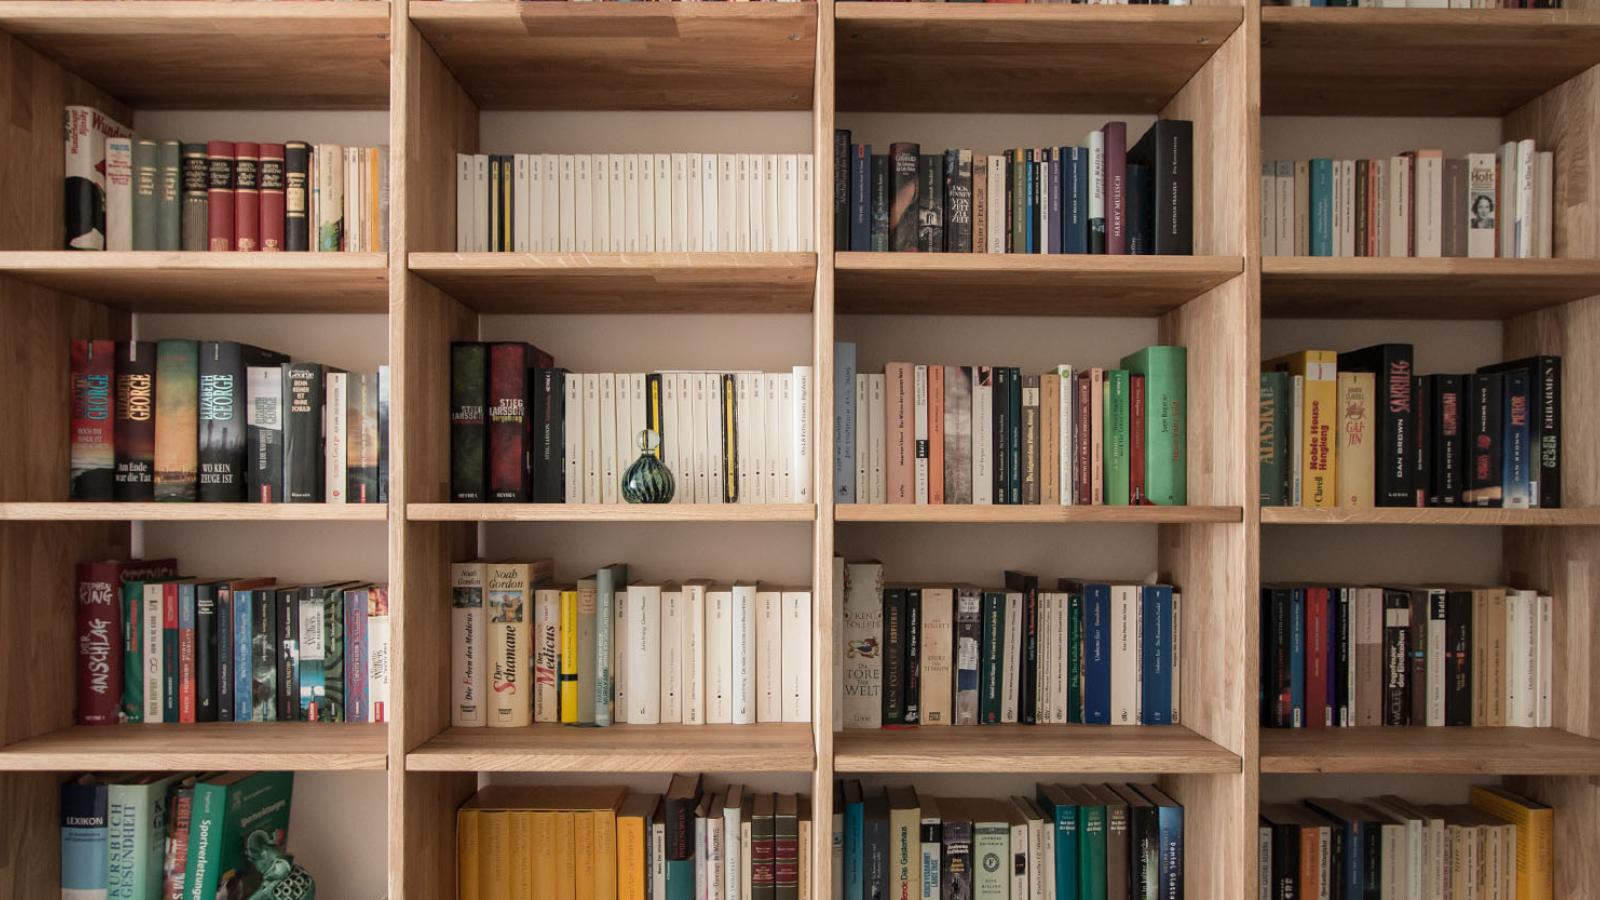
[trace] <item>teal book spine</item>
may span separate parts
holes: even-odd
[[[1107,900],[1106,852],[1107,848],[1106,810],[1104,806],[1085,806],[1078,807],[1080,828],[1078,837],[1079,857],[1079,900]]]
[[[1155,345],[1145,348],[1122,359],[1120,365],[1130,373],[1145,376],[1145,404],[1144,443],[1146,502],[1155,505],[1185,505],[1187,501],[1187,348],[1180,346]]]
[[[143,582],[131,581],[123,584],[121,601],[123,638],[123,673],[122,713],[124,722],[137,724],[143,722],[144,693],[143,625]]]
[[[1310,199],[1311,205],[1310,228],[1310,248],[1312,256],[1327,257],[1333,256],[1332,214],[1334,199],[1332,195],[1332,174],[1333,160],[1324,158],[1310,159]]]
[[[1000,724],[1001,710],[1005,638],[1004,634],[1005,592],[985,591],[982,602],[982,638],[980,655],[979,724]]]
[[[691,858],[682,860],[667,859],[666,864],[666,900],[695,900],[696,890],[695,860]]]
[[[1079,893],[1079,873],[1078,806],[1062,803],[1052,805],[1041,792],[1040,799],[1041,803],[1051,816],[1055,832],[1054,845],[1055,900],[1077,900]]]
[[[109,900],[158,900],[160,896],[164,862],[168,788],[181,777],[175,775],[160,779],[148,775],[140,783],[108,785],[108,836],[107,863]]]
[[[1068,678],[1067,685],[1067,719],[1069,724],[1079,724],[1083,723],[1082,670],[1083,666],[1082,651],[1082,594],[1074,591],[1067,594],[1067,632],[1068,636],[1067,653]]]
[[[852,802],[845,805],[845,845],[844,900],[868,900],[864,895],[864,844],[865,804],[858,802]]]
[[[1129,401],[1129,372],[1125,369],[1112,369],[1105,372],[1103,479],[1104,503],[1109,506],[1129,506],[1130,489],[1129,474],[1130,418]]]

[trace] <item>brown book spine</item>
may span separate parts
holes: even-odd
[[[973,153],[972,173],[973,227],[971,253],[986,253],[987,249],[989,223],[987,213],[988,155]]]
[[[913,450],[914,366],[909,363],[890,363],[885,366],[886,381],[885,396],[885,480],[888,503],[915,503]]]

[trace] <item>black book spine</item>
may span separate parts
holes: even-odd
[[[310,250],[310,230],[309,211],[311,150],[306,142],[291,141],[285,144],[284,172],[285,182],[285,250],[289,252],[306,252]]]
[[[1411,609],[1410,596],[1404,591],[1386,591],[1384,593],[1384,624],[1383,693],[1384,699],[1383,724],[1391,726],[1410,724]]]
[[[320,502],[324,501],[323,414],[325,402],[325,380],[323,367],[313,363],[296,363],[284,366],[284,421],[283,474],[285,502]]]
[[[1127,191],[1127,210],[1128,251],[1130,255],[1149,255],[1153,254],[1152,196],[1154,188],[1152,172],[1148,166],[1129,161],[1126,168]]]
[[[1291,607],[1293,603],[1293,590],[1285,588],[1267,588],[1263,592],[1267,605],[1267,627],[1268,639],[1267,672],[1263,673],[1268,705],[1266,724],[1272,727],[1293,727],[1293,685],[1291,669]]]
[[[1010,502],[1008,493],[1010,456],[1009,448],[1010,430],[1008,418],[1010,414],[1009,393],[1010,368],[996,365],[993,369],[993,418],[992,453],[991,457],[993,481],[992,499],[995,504],[1005,504]]]
[[[904,621],[905,625],[903,664],[904,670],[903,723],[911,727],[920,724],[920,689],[922,649],[920,639],[923,628],[921,617],[921,589],[908,587],[905,591]]]
[[[1464,473],[1463,458],[1463,376],[1450,374],[1431,375],[1428,396],[1431,466],[1428,499],[1429,506],[1461,506],[1463,496],[1462,477]]]
[[[1429,412],[1431,404],[1431,385],[1426,377],[1413,375],[1412,380],[1412,434],[1414,438],[1411,455],[1412,463],[1412,480],[1417,506],[1427,506],[1427,487],[1432,483],[1432,458],[1434,437],[1430,434],[1429,421]]]
[[[666,858],[670,860],[694,859],[695,849],[694,833],[695,829],[695,810],[699,797],[678,797],[668,796],[663,799],[662,810],[664,821],[666,852]]]
[[[1022,433],[1021,370],[1015,366],[1007,369],[1007,385],[1009,409],[1007,416],[1007,448],[1009,456],[1008,467],[1007,502],[1014,505],[1022,503]]]
[[[1014,225],[1013,204],[1014,168],[1016,163],[1014,150],[1005,150],[1003,154],[1004,163],[1003,170],[1004,197],[1002,217],[1004,221],[1004,249],[1006,253],[1020,252],[1014,244]],[[999,223],[989,223],[991,229],[999,227]]]
[[[114,374],[114,466],[113,499],[123,502],[154,500],[154,403],[156,344],[151,342],[118,341],[116,347]]]
[[[229,586],[222,584],[214,588],[215,645],[217,649],[215,678],[218,721],[235,721],[234,668],[233,656],[234,638],[232,594]]]
[[[850,143],[851,134],[849,130],[840,129],[835,131],[834,146],[834,250],[839,251],[846,251],[850,249]]]
[[[870,144],[856,144],[851,147],[850,183],[851,189],[850,236],[850,250],[863,252],[871,249],[871,205],[870,182],[872,156]]]
[[[1338,823],[1332,823],[1329,829],[1330,834],[1329,851],[1330,860],[1328,865],[1330,889],[1329,896],[1330,900],[1345,900],[1344,883],[1343,875],[1346,871],[1345,854],[1349,852],[1345,842],[1345,829]]]
[[[863,900],[900,900],[890,895],[889,884],[890,851],[889,830],[889,812],[886,798],[880,790],[866,797],[864,812],[863,859]]]
[[[1292,825],[1273,825],[1272,832],[1273,855],[1271,869],[1273,888],[1273,900],[1298,900],[1297,888],[1300,874],[1299,851],[1300,838],[1298,826]]]
[[[181,148],[180,174],[181,180],[181,248],[185,251],[209,251],[209,201],[208,197],[209,177],[206,144],[183,144]]]
[[[1158,897],[1160,840],[1159,827],[1159,808],[1153,805],[1132,806],[1129,817],[1130,823],[1128,838],[1132,857],[1131,863],[1128,867],[1129,895],[1134,898]]]
[[[916,144],[906,143],[891,144],[890,163],[892,193],[889,205],[890,250],[894,252],[910,252],[918,250],[919,181],[918,176],[920,147]]]
[[[969,151],[950,151],[956,161],[953,177],[947,172],[946,235],[947,248],[952,252],[973,253],[974,247],[973,225],[974,221],[974,177],[972,155]],[[980,173],[978,177],[986,177],[986,173]]]
[[[1445,725],[1471,725],[1472,701],[1471,684],[1472,611],[1473,597],[1471,591],[1449,591],[1446,596],[1446,648],[1447,658],[1445,664],[1446,691]]]
[[[883,592],[883,657],[881,715],[883,727],[890,728],[905,725],[905,691],[906,591],[900,588],[885,588]]]
[[[918,159],[917,176],[918,180],[917,235],[917,248],[919,252],[942,252],[944,248],[943,235],[943,180],[944,166],[943,157],[936,155],[920,155]]]
[[[564,501],[564,471],[563,467],[565,411],[564,407],[565,395],[563,388],[566,373],[564,369],[552,368],[535,369],[534,384],[534,404],[535,453],[533,487],[533,502],[559,503]],[[630,459],[634,441],[638,435],[629,436]]]
[[[198,370],[199,470],[198,495],[201,502],[241,502],[245,500],[246,451],[245,446],[245,381],[242,347],[236,342],[201,341]]]
[[[451,497],[454,502],[486,502],[488,498],[487,472],[488,452],[487,416],[489,384],[489,354],[487,345],[480,342],[453,342],[452,346],[450,427],[451,443]]]
[[[1364,900],[1380,900],[1382,889],[1382,828],[1376,823],[1365,823],[1361,824],[1361,851],[1363,858],[1363,882],[1361,890]]]
[[[1020,662],[1018,683],[1019,693],[1019,722],[1023,724],[1035,724],[1037,720],[1038,648],[1038,577],[1018,572],[1006,572],[1005,579],[1008,590],[1020,593],[1022,606],[1022,658]]]
[[[1501,481],[1502,467],[1502,455],[1503,376],[1497,372],[1473,374],[1469,379],[1471,404],[1468,431],[1471,441],[1469,496],[1471,505],[1478,507],[1501,507],[1503,494]]]
[[[875,252],[886,252],[890,250],[890,170],[889,157],[885,155],[873,155],[871,159],[870,176],[870,212],[871,220],[870,249]]]
[[[1191,255],[1193,251],[1193,123],[1185,120],[1161,119],[1153,125],[1128,153],[1128,160],[1150,167],[1153,174],[1153,252],[1158,255]]]
[[[276,699],[277,721],[295,721],[299,719],[298,643],[299,637],[299,601],[302,590],[293,588],[277,590],[273,595],[277,610],[276,621],[277,631],[277,670]]]
[[[1378,397],[1377,414],[1379,438],[1375,476],[1375,500],[1377,506],[1417,506],[1417,491],[1425,486],[1415,484],[1412,348],[1406,344],[1383,344],[1339,355],[1337,361],[1338,371],[1370,372],[1374,374]]]
[[[1338,641],[1331,660],[1335,682],[1333,698],[1336,707],[1334,724],[1340,726],[1352,725],[1349,714],[1351,700],[1349,675],[1354,662],[1350,655],[1353,624],[1350,590],[1333,586],[1330,591],[1333,601],[1334,620],[1331,624]]]
[[[196,594],[194,666],[195,688],[195,714],[197,722],[218,722],[217,701],[217,664],[218,648],[217,622],[215,596],[216,586],[209,584],[196,584]]]
[[[941,826],[942,849],[940,879],[941,896],[955,900],[971,900],[971,856],[972,822],[963,820],[953,819],[947,814]]]
[[[1534,371],[1536,380],[1534,396],[1538,405],[1535,416],[1537,461],[1535,503],[1541,508],[1558,508],[1562,507],[1561,459],[1561,358],[1553,356],[1538,357]]]

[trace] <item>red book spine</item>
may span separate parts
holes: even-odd
[[[1130,505],[1149,505],[1146,496],[1145,474],[1146,466],[1145,431],[1146,423],[1146,391],[1145,376],[1133,373],[1130,377],[1130,444],[1129,449]]]
[[[490,344],[489,401],[488,418],[490,499],[499,502],[527,502],[530,497],[532,427],[527,405],[529,361],[529,345],[513,342]]]
[[[113,562],[80,563],[77,567],[77,635],[78,681],[76,723],[82,725],[109,725],[118,723],[123,683],[122,638],[120,599],[120,564]]]
[[[70,380],[71,392],[70,474],[69,497],[79,500],[112,500],[115,460],[113,433],[113,381],[115,366],[115,342],[108,340],[74,340],[71,344]]]
[[[285,250],[286,196],[285,149],[284,144],[261,144],[260,148],[259,179],[259,222],[260,250],[268,252],[279,252]]]
[[[234,143],[221,141],[212,141],[207,143],[207,194],[209,250],[214,251],[231,251],[235,249]]]
[[[1127,253],[1126,214],[1126,155],[1127,141],[1126,122],[1109,122],[1103,127],[1104,141],[1104,202],[1106,225],[1106,254],[1121,255]]]
[[[1086,370],[1075,377],[1076,399],[1074,406],[1074,472],[1075,476],[1074,497],[1075,504],[1088,505],[1092,503],[1092,435],[1091,424],[1092,408],[1091,395],[1092,385],[1090,375]]]
[[[1306,588],[1305,593],[1305,638],[1304,659],[1305,725],[1309,728],[1321,728],[1328,724],[1327,668],[1328,664],[1328,591],[1324,588]]]
[[[260,251],[261,247],[259,173],[260,159],[260,145],[252,142],[240,142],[235,145],[234,212],[234,241],[236,250],[246,252]]]
[[[177,591],[179,608],[178,612],[179,664],[178,672],[179,684],[179,722],[186,723],[196,723],[196,680],[195,627],[193,610],[188,608],[193,601],[183,599],[184,586],[192,591],[194,587],[185,585]]]

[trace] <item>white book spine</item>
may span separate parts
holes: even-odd
[[[1006,221],[1005,196],[1005,158],[999,154],[991,154],[988,158],[987,187],[986,199],[988,230],[986,238],[987,253],[1005,253],[1005,229],[1002,224]]]
[[[778,475],[778,484],[782,497],[780,502],[795,502],[794,490],[796,461],[794,453],[795,391],[795,378],[793,373],[778,373],[779,401],[778,459],[780,464]]]
[[[755,721],[763,723],[783,721],[783,611],[781,590],[763,589],[755,593],[755,649],[753,662],[755,670]]]
[[[726,836],[722,811],[714,808],[705,820],[706,842],[705,877],[706,885],[703,900],[718,900],[725,897],[726,887],[724,881]]]
[[[694,386],[695,380],[693,373],[673,373],[677,398],[674,422],[668,430],[678,435],[677,450],[680,467],[677,471],[682,473],[683,489],[675,493],[674,502],[689,504],[696,502],[696,443]]]
[[[1517,192],[1515,228],[1516,240],[1515,254],[1517,258],[1530,258],[1535,256],[1536,246],[1534,218],[1536,171],[1536,148],[1533,139],[1525,139],[1518,143],[1516,157],[1517,166],[1515,183]]]
[[[798,250],[798,195],[797,191],[798,167],[798,159],[796,154],[781,154],[778,158],[779,165],[778,172],[779,179],[778,192],[778,224],[779,244],[777,249],[787,252],[794,252]]]
[[[630,610],[628,595],[629,586],[617,585],[611,602],[612,626],[609,634],[610,654],[610,682],[612,693],[611,724],[624,724],[629,722],[629,687],[628,679],[629,647],[628,643]]]
[[[1369,226],[1372,230],[1372,237],[1375,247],[1375,255],[1380,257],[1389,255],[1389,241],[1387,212],[1390,187],[1389,168],[1389,159],[1374,159],[1369,162],[1376,173],[1372,186],[1375,192]]]
[[[1538,708],[1536,716],[1536,726],[1545,728],[1553,726],[1552,697],[1551,693],[1553,670],[1553,598],[1547,595],[1538,597],[1539,622],[1536,653],[1538,678]]]
[[[707,424],[710,413],[708,396],[709,378],[708,373],[693,373],[690,377],[690,409],[689,426],[691,431],[692,451],[689,475],[692,484],[685,484],[686,489],[692,487],[692,500],[696,503],[708,503],[710,494],[709,459],[710,447],[707,440]]]
[[[870,402],[868,398],[869,375],[856,373],[854,386],[855,396],[855,421],[854,433],[855,453],[854,457],[856,484],[856,503],[872,503],[869,469],[870,437]]]
[[[617,464],[619,487],[620,492],[620,476],[639,455],[638,434],[644,427],[643,419],[635,417],[642,412],[642,403],[636,400],[634,376],[627,373],[617,373],[615,377],[616,402]]]
[[[786,487],[781,480],[783,465],[781,459],[783,446],[782,439],[781,375],[774,373],[763,373],[762,377],[765,432],[765,458],[764,463],[766,503],[780,503],[784,501]]]
[[[1182,605],[1182,592],[1174,588],[1172,595],[1172,620],[1170,637],[1171,659],[1170,669],[1171,675],[1171,724],[1181,724],[1181,699],[1182,621],[1181,615]],[[1354,723],[1353,700],[1355,693],[1355,666],[1350,666],[1351,723]],[[1350,659],[1355,659],[1355,629],[1351,628]]]
[[[133,139],[126,137],[106,137],[105,142],[105,197],[106,251],[133,251]]]
[[[1296,216],[1294,197],[1294,188],[1293,161],[1279,161],[1275,167],[1276,245],[1278,254],[1285,256],[1295,255],[1295,236],[1294,231]]]
[[[661,630],[662,608],[662,589],[660,585],[632,585],[627,588],[625,620],[627,624],[625,674],[628,724],[660,724],[662,718],[660,681],[662,649]]]
[[[368,681],[370,722],[389,721],[388,711],[391,693],[390,669],[390,619],[388,614],[371,614],[369,603],[368,634]]]
[[[702,191],[702,153],[687,153],[685,164],[685,194],[686,214],[685,250],[689,252],[700,252],[704,250],[703,213],[704,197]]]
[[[802,252],[814,252],[816,244],[814,208],[814,187],[813,156],[808,154],[798,154],[798,180],[796,206],[797,212],[797,229],[798,249]]]
[[[488,155],[476,153],[473,157],[473,177],[474,183],[472,217],[472,251],[485,253],[489,248],[490,190],[488,174]],[[318,194],[321,215],[330,220],[337,219],[343,211],[342,191],[336,198],[330,188],[336,164],[343,164],[330,158],[335,148],[325,145],[318,145],[319,177]]]
[[[612,373],[599,373],[598,378],[599,399],[600,459],[600,502],[610,504],[618,503],[619,468],[619,437],[617,427],[617,414],[616,376]]]
[[[792,374],[792,413],[789,420],[790,445],[793,462],[791,470],[791,502],[809,504],[814,502],[813,483],[813,438],[811,408],[812,366],[794,366]]]
[[[1437,258],[1442,254],[1442,173],[1443,161],[1441,155],[1420,155],[1414,160],[1415,202],[1415,253],[1416,257]]]
[[[346,488],[348,419],[346,413],[348,374],[343,372],[329,372],[327,376],[326,399],[324,409],[325,481],[325,500],[330,503],[345,503],[347,499]]]
[[[1060,365],[1055,368],[1055,376],[1059,382],[1057,414],[1056,419],[1058,424],[1057,457],[1053,462],[1057,469],[1060,505],[1074,505],[1075,479],[1072,466],[1073,456],[1075,419],[1073,413],[1075,380],[1072,366]]]
[[[1427,643],[1425,663],[1427,673],[1426,726],[1445,726],[1446,685],[1445,681],[1447,642],[1445,611],[1445,598],[1442,592],[1429,592],[1429,618],[1427,624]]]
[[[740,838],[742,811],[739,806],[728,804],[722,810],[724,836],[723,847],[723,895],[713,896],[708,900],[743,900],[742,883],[742,842]]]
[[[560,618],[560,590],[541,588],[534,591],[534,721],[555,723],[559,720],[558,692]]]
[[[656,251],[656,230],[657,226],[656,205],[657,180],[656,175],[655,154],[639,154],[638,159],[639,179],[637,205],[638,252],[647,253]]]
[[[591,178],[592,216],[591,220],[592,236],[592,250],[596,252],[612,252],[611,210],[610,201],[611,190],[610,167],[610,155],[602,153],[591,154]]]
[[[1346,208],[1343,202],[1345,185],[1343,162],[1336,159],[1331,161],[1330,170],[1330,194],[1331,256],[1336,257],[1344,256],[1343,228]]]
[[[1499,206],[1496,212],[1497,230],[1497,256],[1504,258],[1513,258],[1517,256],[1516,224],[1517,220],[1517,142],[1511,141],[1501,144],[1496,157]]]
[[[736,200],[737,194],[737,158],[735,154],[724,153],[716,155],[717,176],[716,185],[716,199],[718,234],[717,247],[723,252],[732,252],[738,249]]]
[[[990,437],[993,429],[993,402],[992,369],[988,367],[974,367],[972,394],[972,419],[971,456],[973,468],[972,484],[973,504],[993,504],[991,446]]]
[[[706,503],[720,504],[725,502],[726,483],[724,470],[726,463],[723,435],[725,410],[724,401],[724,381],[721,373],[707,373],[706,396],[707,413],[705,419],[703,429],[707,450],[706,462],[708,491]]]
[[[572,154],[559,154],[558,159],[558,199],[557,210],[558,220],[557,241],[559,252],[575,252],[577,248],[577,211],[576,156]]]
[[[1538,151],[1535,155],[1535,187],[1533,201],[1533,217],[1535,234],[1534,255],[1539,258],[1552,258],[1553,251],[1553,153],[1549,151]]]
[[[484,565],[476,563],[452,564],[451,608],[452,630],[452,670],[453,702],[451,708],[451,724],[456,727],[481,727],[487,724],[483,693],[485,686],[486,639]]]
[[[586,503],[602,503],[602,475],[603,455],[600,387],[601,379],[599,373],[584,373],[583,378],[584,469],[583,496]]]
[[[597,249],[594,242],[594,221],[595,221],[593,176],[592,169],[594,160],[591,154],[582,153],[574,155],[575,232],[576,252],[593,252]]]
[[[1275,196],[1276,184],[1274,163],[1268,162],[1262,164],[1262,172],[1260,176],[1261,204],[1260,230],[1262,247],[1261,256],[1279,256],[1276,246],[1276,207]]]
[[[1468,256],[1472,258],[1494,258],[1495,250],[1497,188],[1496,169],[1494,155],[1489,153],[1467,154],[1468,184],[1467,206],[1465,213],[1467,218]]]
[[[812,666],[811,662],[812,612],[812,594],[807,590],[784,590],[781,599],[780,688],[781,696],[780,705],[781,721],[795,723],[811,721]]]
[[[886,378],[883,373],[868,374],[869,475],[870,503],[881,504],[887,502],[886,470],[886,410],[885,406]]]
[[[703,584],[685,585],[684,595],[687,604],[684,608],[683,649],[681,656],[683,668],[683,686],[682,699],[684,724],[705,724],[707,720],[707,624],[707,587]]]
[[[473,156],[469,154],[457,154],[456,243],[456,252],[469,252],[472,248],[472,219],[474,206],[473,197]]]
[[[928,366],[919,364],[913,366],[913,458],[914,502],[921,505],[928,505],[930,497],[928,445],[929,437]]]
[[[555,154],[541,154],[538,158],[539,185],[536,189],[539,202],[539,223],[534,230],[539,242],[535,248],[541,252],[558,252],[561,248],[561,221],[560,158]]]
[[[670,155],[671,161],[671,205],[672,215],[671,238],[671,251],[676,252],[685,252],[691,249],[690,241],[691,225],[689,213],[690,169],[690,153],[674,153]]]
[[[653,163],[654,173],[654,240],[653,251],[658,252],[670,252],[677,249],[674,245],[675,212],[674,201],[674,157],[670,154],[655,154]]]
[[[741,153],[735,155],[734,225],[733,231],[735,243],[734,249],[739,252],[747,252],[751,250],[751,154]]]
[[[1086,138],[1086,144],[1088,155],[1087,214],[1090,222],[1107,219],[1104,183],[1106,167],[1104,133],[1100,131],[1090,131]],[[991,222],[1004,222],[1002,219],[991,219]],[[1004,188],[1002,184],[1001,197],[1004,198]]]
[[[1393,257],[1407,257],[1411,255],[1412,161],[1410,157],[1395,156],[1390,158],[1390,186],[1387,227],[1389,238],[1389,251],[1387,255]]]
[[[748,406],[749,417],[746,428],[741,432],[741,443],[748,443],[749,453],[748,460],[750,476],[750,503],[768,503],[768,491],[766,437],[767,432],[766,377],[764,373],[749,373],[748,378]]]
[[[750,249],[754,252],[762,252],[770,250],[765,227],[766,218],[765,209],[765,172],[762,154],[751,154],[749,159],[750,165],[749,196],[750,236]]]
[[[627,186],[624,154],[608,154],[608,235],[607,247],[612,252],[623,252],[626,248],[627,223],[626,218],[626,200]]]
[[[730,717],[732,724],[753,724],[756,720],[757,698],[756,663],[757,645],[757,593],[755,584],[734,584],[731,595],[731,684]]]
[[[584,423],[582,397],[582,374],[568,372],[564,377],[564,425],[563,430],[564,452],[564,502],[575,504],[583,502]]]
[[[515,252],[529,252],[534,246],[531,242],[535,218],[532,212],[533,208],[532,201],[533,183],[530,154],[520,153],[513,156],[514,181],[513,186],[513,222],[511,230],[511,246]]]
[[[662,590],[660,608],[660,665],[659,718],[662,723],[676,724],[683,722],[684,638],[687,602],[683,588],[669,586]]]
[[[1130,585],[1112,585],[1110,595],[1111,637],[1111,725],[1129,725],[1137,723],[1138,642],[1139,638],[1139,587]]]
[[[161,583],[147,583],[144,587],[142,608],[143,674],[143,723],[148,724],[161,724],[163,720],[163,625],[164,589]]]
[[[1002,675],[1001,723],[1018,723],[1019,677],[1020,667],[1011,663],[1020,658],[1022,624],[1021,595],[1007,591],[1005,598],[1004,624],[1004,644],[1003,657],[1006,661]]]
[[[1340,235],[1341,245],[1341,255],[1348,257],[1357,256],[1355,244],[1356,236],[1356,164],[1354,160],[1345,160],[1339,163],[1343,172],[1343,183],[1340,201],[1344,211]]]
[[[720,244],[721,239],[720,214],[721,207],[718,191],[720,183],[720,174],[718,166],[718,154],[712,153],[700,154],[700,197],[701,225],[700,230],[701,250],[705,252],[715,252],[721,249]]]
[[[778,197],[779,193],[779,177],[777,154],[762,154],[764,196],[763,200],[765,248],[770,251],[780,250],[779,217]]]
[[[641,252],[641,199],[644,193],[641,175],[641,156],[637,154],[625,154],[624,158],[623,226],[624,242],[623,251],[631,253]]]
[[[731,589],[711,589],[705,594],[705,721],[710,724],[729,724],[733,722],[734,708],[734,675],[733,670],[734,636],[734,596]]]

